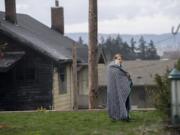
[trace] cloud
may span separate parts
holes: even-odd
[[[159,15],[155,15],[154,17],[138,17],[132,21],[133,20],[119,18],[110,20],[99,21],[98,27],[99,29],[99,33],[111,33],[130,34],[145,34],[147,33],[152,34],[157,33],[155,34],[167,33],[171,31],[171,26],[172,26],[179,20],[173,20],[163,16]],[[83,32],[87,32],[88,30],[88,23],[82,23],[78,24],[66,25],[66,28],[67,32],[78,32],[76,31]]]
[[[133,19],[137,17],[146,16],[148,16],[153,17],[154,15],[161,14],[170,17],[175,17],[180,18],[179,13],[180,11],[178,7],[180,6],[180,1],[178,0],[128,0],[124,1],[114,0],[108,1],[110,0],[100,0],[99,3],[99,11],[100,11],[99,15],[102,20],[110,19],[107,17],[115,18],[120,17],[128,19]]]
[[[30,6],[26,4],[18,4],[17,6],[17,10],[25,10],[25,11],[31,8],[30,7]]]
[[[180,4],[180,0],[98,0],[98,9],[99,31],[102,32],[107,32],[105,33],[121,31],[119,32],[131,33],[129,32],[138,33],[143,32],[158,33],[169,32],[169,28],[173,25],[177,25],[180,21],[180,9],[179,11]],[[60,5],[64,6],[66,28],[68,32],[76,32],[83,31],[87,32],[88,26],[88,0],[60,0]],[[17,12],[22,13],[28,14],[49,26],[51,25],[50,9],[54,4],[54,0],[16,0],[17,6]],[[4,0],[0,0],[0,10],[4,10]]]

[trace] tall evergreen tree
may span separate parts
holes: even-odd
[[[78,43],[82,45],[84,44],[84,42],[81,36],[80,36],[78,40]]]
[[[148,48],[146,52],[147,59],[159,59],[159,57],[157,53],[157,51],[155,47],[154,43],[151,39],[150,42],[147,47]]]
[[[160,58],[157,53],[157,51],[155,47],[154,42],[153,43],[152,39],[148,45],[146,45],[146,40],[145,42],[143,35],[139,40],[139,44],[137,48],[136,46],[136,42],[133,37],[132,37],[130,41],[130,46],[127,42],[123,42],[122,37],[121,39],[120,35],[118,35],[114,38],[113,39],[110,35],[106,40],[103,40],[103,48],[106,49],[107,53],[109,53],[108,55],[112,56],[117,53],[121,53],[124,57],[126,59],[131,60],[135,60],[136,58],[145,59],[158,59]]]
[[[100,39],[100,44],[103,45],[105,44],[105,40],[103,36],[101,36]]]
[[[146,55],[145,57],[146,53],[145,55],[146,51],[146,45],[145,47],[146,42],[147,41],[145,41],[143,36],[141,36],[139,40],[139,44],[140,56],[138,56],[142,59],[145,59]]]
[[[178,59],[176,64],[175,67],[176,69],[180,71],[180,59]]]
[[[131,60],[131,50],[127,42],[124,42],[123,44],[123,48],[122,53],[125,59],[129,60],[130,58]]]
[[[131,47],[131,52],[134,53],[135,51],[135,46],[136,42],[133,37],[132,37],[130,41]]]
[[[120,35],[118,34],[116,38],[116,44],[119,45],[123,44],[123,41]]]

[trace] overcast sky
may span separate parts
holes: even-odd
[[[173,25],[177,26],[180,22],[180,0],[98,0],[98,5],[99,33],[109,33],[132,34],[154,34],[169,33]],[[74,32],[88,32],[88,0],[60,0],[60,5],[64,7],[65,17],[65,33]],[[28,14],[45,24],[50,26],[50,6],[54,6],[55,0],[16,0],[17,6],[17,13],[23,13]],[[0,10],[4,12],[4,0],[0,0]]]

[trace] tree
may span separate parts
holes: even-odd
[[[151,39],[150,42],[148,45],[149,51],[150,49],[151,54],[156,54],[156,52],[157,54],[156,49],[154,45],[154,43]]]
[[[157,88],[157,89],[152,91],[152,97],[154,100],[155,107],[162,112],[169,116],[170,116],[171,100],[171,90],[170,79],[168,78],[170,71],[168,68],[166,72],[163,76],[161,76],[157,74],[156,73],[155,80]],[[180,70],[180,59],[178,59],[175,65],[176,68]]]
[[[78,43],[82,45],[84,44],[84,43],[81,36],[80,36],[78,40]]]
[[[169,71],[168,69],[166,73],[166,74],[162,76],[161,76],[157,74],[156,73],[155,80],[157,88],[158,89],[153,91],[153,96],[155,107],[162,112],[166,114],[170,115],[171,98],[170,97],[170,80],[168,79]]]
[[[175,64],[176,69],[180,71],[180,59],[178,59],[176,65]]]
[[[147,41],[145,41],[143,36],[141,36],[139,40],[139,44],[140,56],[138,56],[142,59],[145,59],[146,45],[145,47],[146,42]]]
[[[101,36],[100,39],[100,44],[103,45],[105,44],[105,40],[103,36]]]
[[[135,59],[136,54],[131,52],[131,48],[127,42],[123,42],[123,41],[120,35],[118,35],[114,38],[113,38],[110,36],[105,40],[103,44],[103,48],[106,50],[106,54],[112,58],[116,53],[120,53],[125,57],[123,58],[127,60]]]
[[[128,60],[131,59],[131,55],[130,57],[131,52],[130,48],[127,42],[125,42],[123,43],[123,47],[121,51],[121,52],[124,58],[124,59]]]
[[[146,54],[146,59],[159,59],[160,58],[157,53],[157,51],[155,47],[154,43],[151,39],[150,42],[147,47]]]
[[[121,47],[123,43],[123,41],[120,35],[118,34],[116,38],[116,44]]]
[[[131,47],[131,52],[134,53],[135,51],[135,46],[136,42],[133,37],[132,37],[130,41]]]
[[[96,101],[98,85],[98,75],[97,64],[97,60],[98,46],[97,48],[98,40],[98,36],[97,13],[97,0],[89,0],[89,39],[88,62],[88,71],[89,91],[89,109],[94,109],[96,106]]]
[[[146,40],[145,42],[143,35],[139,40],[139,45],[138,47],[134,46],[136,45],[136,42],[133,37],[132,37],[130,41],[130,46],[127,42],[123,42],[123,41],[120,35],[118,35],[114,38],[113,39],[110,35],[105,41],[103,37],[101,37],[101,43],[103,47],[106,51],[107,55],[111,56],[111,59],[115,53],[121,53],[124,57],[125,60],[135,60],[136,58],[145,59],[149,59],[147,60],[154,59],[160,59],[160,57],[157,53],[157,50],[155,46],[153,41],[151,40],[146,46]]]

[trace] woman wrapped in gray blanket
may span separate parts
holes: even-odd
[[[112,62],[108,65],[107,76],[108,83],[107,84],[107,105],[109,117],[114,120],[129,120],[129,115],[130,105],[129,98],[132,86],[132,81],[130,77],[130,74],[123,69],[122,66],[123,59],[121,54],[116,54],[114,57]]]

